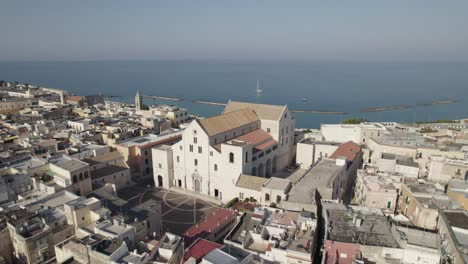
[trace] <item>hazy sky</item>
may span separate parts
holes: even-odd
[[[187,1],[169,0],[165,1],[153,0],[144,1],[114,0],[69,1],[57,0],[0,0],[0,60],[90,60],[113,59],[183,59],[282,60],[468,60],[468,0],[324,0],[318,1],[268,0],[262,1],[244,0],[197,0]]]

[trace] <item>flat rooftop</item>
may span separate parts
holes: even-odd
[[[356,207],[356,209],[349,207],[346,209],[327,209],[328,227],[327,235],[329,240],[350,243],[356,243],[371,246],[376,246],[396,248],[400,246],[399,245],[392,234],[391,227],[386,216],[382,215],[373,214],[372,211],[362,211]]]
[[[272,177],[265,183],[264,187],[269,189],[276,190],[287,191],[287,190],[291,183],[289,180],[280,178]]]
[[[92,179],[97,179],[106,176],[111,175],[117,173],[123,172],[129,170],[129,168],[123,163],[120,163],[116,164],[112,164],[97,170],[91,172],[91,175]]]
[[[468,230],[468,212],[466,211],[459,210],[455,211],[444,211],[444,213],[450,225],[457,228]]]
[[[32,168],[36,168],[47,164],[47,161],[44,159],[35,157],[31,157],[31,158],[20,162],[13,165],[11,166],[17,169],[24,170]]]
[[[164,142],[169,141],[182,136],[183,130],[180,130],[169,134],[161,135],[148,134],[143,136],[132,138],[121,142],[116,145],[118,145],[124,147],[144,147],[149,146],[152,144],[164,144]]]
[[[313,145],[321,145],[338,146],[336,147],[340,146],[341,143],[332,141],[319,141],[315,140],[312,138],[305,138],[300,141],[299,142],[299,143]]]
[[[21,206],[25,207],[29,210],[36,208],[32,206],[41,205],[44,207],[51,207],[53,208],[61,206],[66,203],[79,199],[79,196],[67,191],[62,191],[60,192],[55,193],[45,196],[38,197],[30,200],[28,200],[22,203]]]
[[[423,147],[428,148],[435,148],[436,146],[433,141],[423,137],[422,135],[416,133],[396,132],[392,132],[394,133],[384,134],[378,138],[373,138],[371,139],[380,144],[400,147],[411,148]]]
[[[100,163],[102,163],[115,160],[121,158],[123,158],[122,154],[118,151],[113,151],[107,153],[86,159],[86,161],[89,160]]]
[[[318,190],[322,197],[326,199],[332,199],[331,194],[326,191],[326,189],[331,189],[333,180],[341,169],[344,167],[342,166],[336,165],[336,161],[331,159],[325,158],[321,160],[314,166],[299,180],[294,184],[290,191],[288,200],[289,202],[310,203],[315,203],[315,189]]]
[[[51,161],[53,164],[59,167],[68,171],[73,171],[89,166],[88,164],[80,160],[74,158],[66,157],[61,158],[63,159],[59,159]]]
[[[106,239],[99,242],[92,247],[93,250],[104,254],[108,256],[112,255],[113,253],[121,247],[123,242],[122,242],[118,240],[108,240]]]
[[[405,183],[405,185],[413,194],[417,195],[418,193],[421,194],[442,194],[445,192],[441,189],[437,188],[437,186],[431,183],[426,183],[413,182],[409,183]]]

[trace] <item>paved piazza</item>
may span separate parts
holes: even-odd
[[[123,199],[127,200],[134,205],[142,203],[150,199],[161,201],[162,203],[163,232],[170,232],[181,236],[189,227],[197,223],[207,215],[219,207],[215,204],[192,196],[181,194],[177,192],[151,187],[146,186],[143,184],[138,184],[134,186],[128,187],[118,191],[118,196]]]

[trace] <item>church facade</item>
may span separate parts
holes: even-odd
[[[248,175],[269,178],[290,165],[294,157],[294,130],[295,122],[287,106],[256,104],[230,101],[226,106],[222,114],[211,118],[193,120],[182,134],[182,140],[171,146],[163,146],[153,149],[153,166],[155,185],[164,188],[174,187],[207,195],[225,202],[240,195],[236,185],[241,175]]]

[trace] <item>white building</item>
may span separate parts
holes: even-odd
[[[468,180],[468,161],[463,160],[459,159],[448,159],[441,156],[431,156],[430,159],[428,178],[429,181],[443,183],[445,184],[449,182],[450,179]]]
[[[163,187],[176,187],[212,196],[223,201],[227,201],[239,195],[235,187],[238,178],[243,174],[264,177],[270,177],[290,164],[294,154],[294,130],[295,122],[286,106],[265,105],[230,101],[224,110],[223,114],[209,118],[192,121],[182,135],[182,140],[171,146],[153,149],[153,169],[156,186]]]
[[[352,141],[359,144],[367,142],[369,138],[377,138],[381,136],[387,129],[385,126],[379,123],[363,123],[359,124],[323,124],[321,127],[321,132],[324,140],[328,141],[337,142],[344,143],[342,142]]]
[[[81,132],[90,129],[90,125],[89,120],[83,119],[84,120],[68,121],[67,124],[68,126],[73,129],[74,132]]]
[[[305,138],[297,144],[297,153],[296,158],[297,163],[300,164],[301,168],[306,169],[310,168],[314,164],[319,160],[323,158],[328,158],[337,150],[341,143],[336,142],[324,141],[315,141],[310,138]]]

